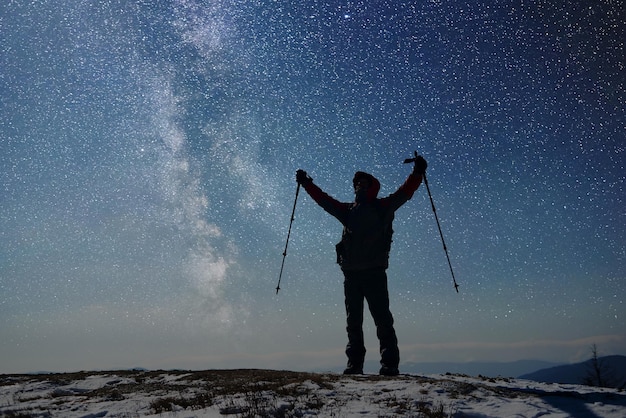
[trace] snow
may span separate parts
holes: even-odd
[[[283,417],[384,417],[403,416],[426,417],[587,417],[622,418],[626,416],[626,394],[623,390],[568,384],[548,384],[519,379],[476,377],[458,374],[408,375],[385,377],[374,375],[345,376],[333,373],[309,373],[267,370],[151,371],[129,371],[91,372],[27,375],[0,375],[0,416],[93,417],[171,417],[175,418],[276,416]]]

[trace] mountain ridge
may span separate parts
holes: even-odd
[[[521,379],[525,379],[543,383],[580,384],[591,384],[595,386],[602,386],[616,388],[624,388],[626,385],[626,356],[620,355],[612,355],[597,358],[598,370],[602,377],[603,382],[598,382],[596,371],[595,372],[592,358],[583,362],[545,368],[529,373],[518,376]]]
[[[480,375],[494,377],[498,376],[509,377],[515,377],[542,369],[564,364],[537,360],[519,360],[511,362],[469,362],[465,363],[455,362],[417,363],[409,362],[402,365],[403,372],[410,373],[425,373],[429,374],[446,373],[459,373],[474,376]]]

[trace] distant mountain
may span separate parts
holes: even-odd
[[[544,361],[530,360],[522,360],[513,362],[471,362],[463,363],[447,362],[425,363],[415,363],[411,362],[401,364],[400,368],[402,373],[431,374],[451,373],[460,374],[464,374],[472,376],[476,376],[481,375],[489,377],[514,377],[540,369],[555,366],[559,364]]]
[[[547,383],[586,384],[586,379],[593,377],[593,370],[592,361],[591,359],[584,362],[541,369],[532,373],[521,375],[518,378]],[[617,388],[624,388],[626,384],[626,356],[616,355],[613,356],[599,357],[598,360],[603,378],[606,382],[606,386]]]

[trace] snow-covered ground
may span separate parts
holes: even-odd
[[[348,377],[332,373],[310,373],[264,370],[211,370],[207,371],[129,371],[28,375],[0,375],[0,417],[165,417],[181,418],[202,417],[305,417],[309,416],[332,417],[393,417],[397,416],[432,417],[582,417],[626,418],[626,395],[625,391],[567,384],[545,384],[519,379],[474,377],[462,375],[403,375],[391,378],[372,375]]]

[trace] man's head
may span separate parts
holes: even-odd
[[[363,172],[359,171],[354,174],[353,183],[355,195],[357,201],[371,200],[376,198],[378,193],[380,189],[380,184],[378,180],[370,174]]]

